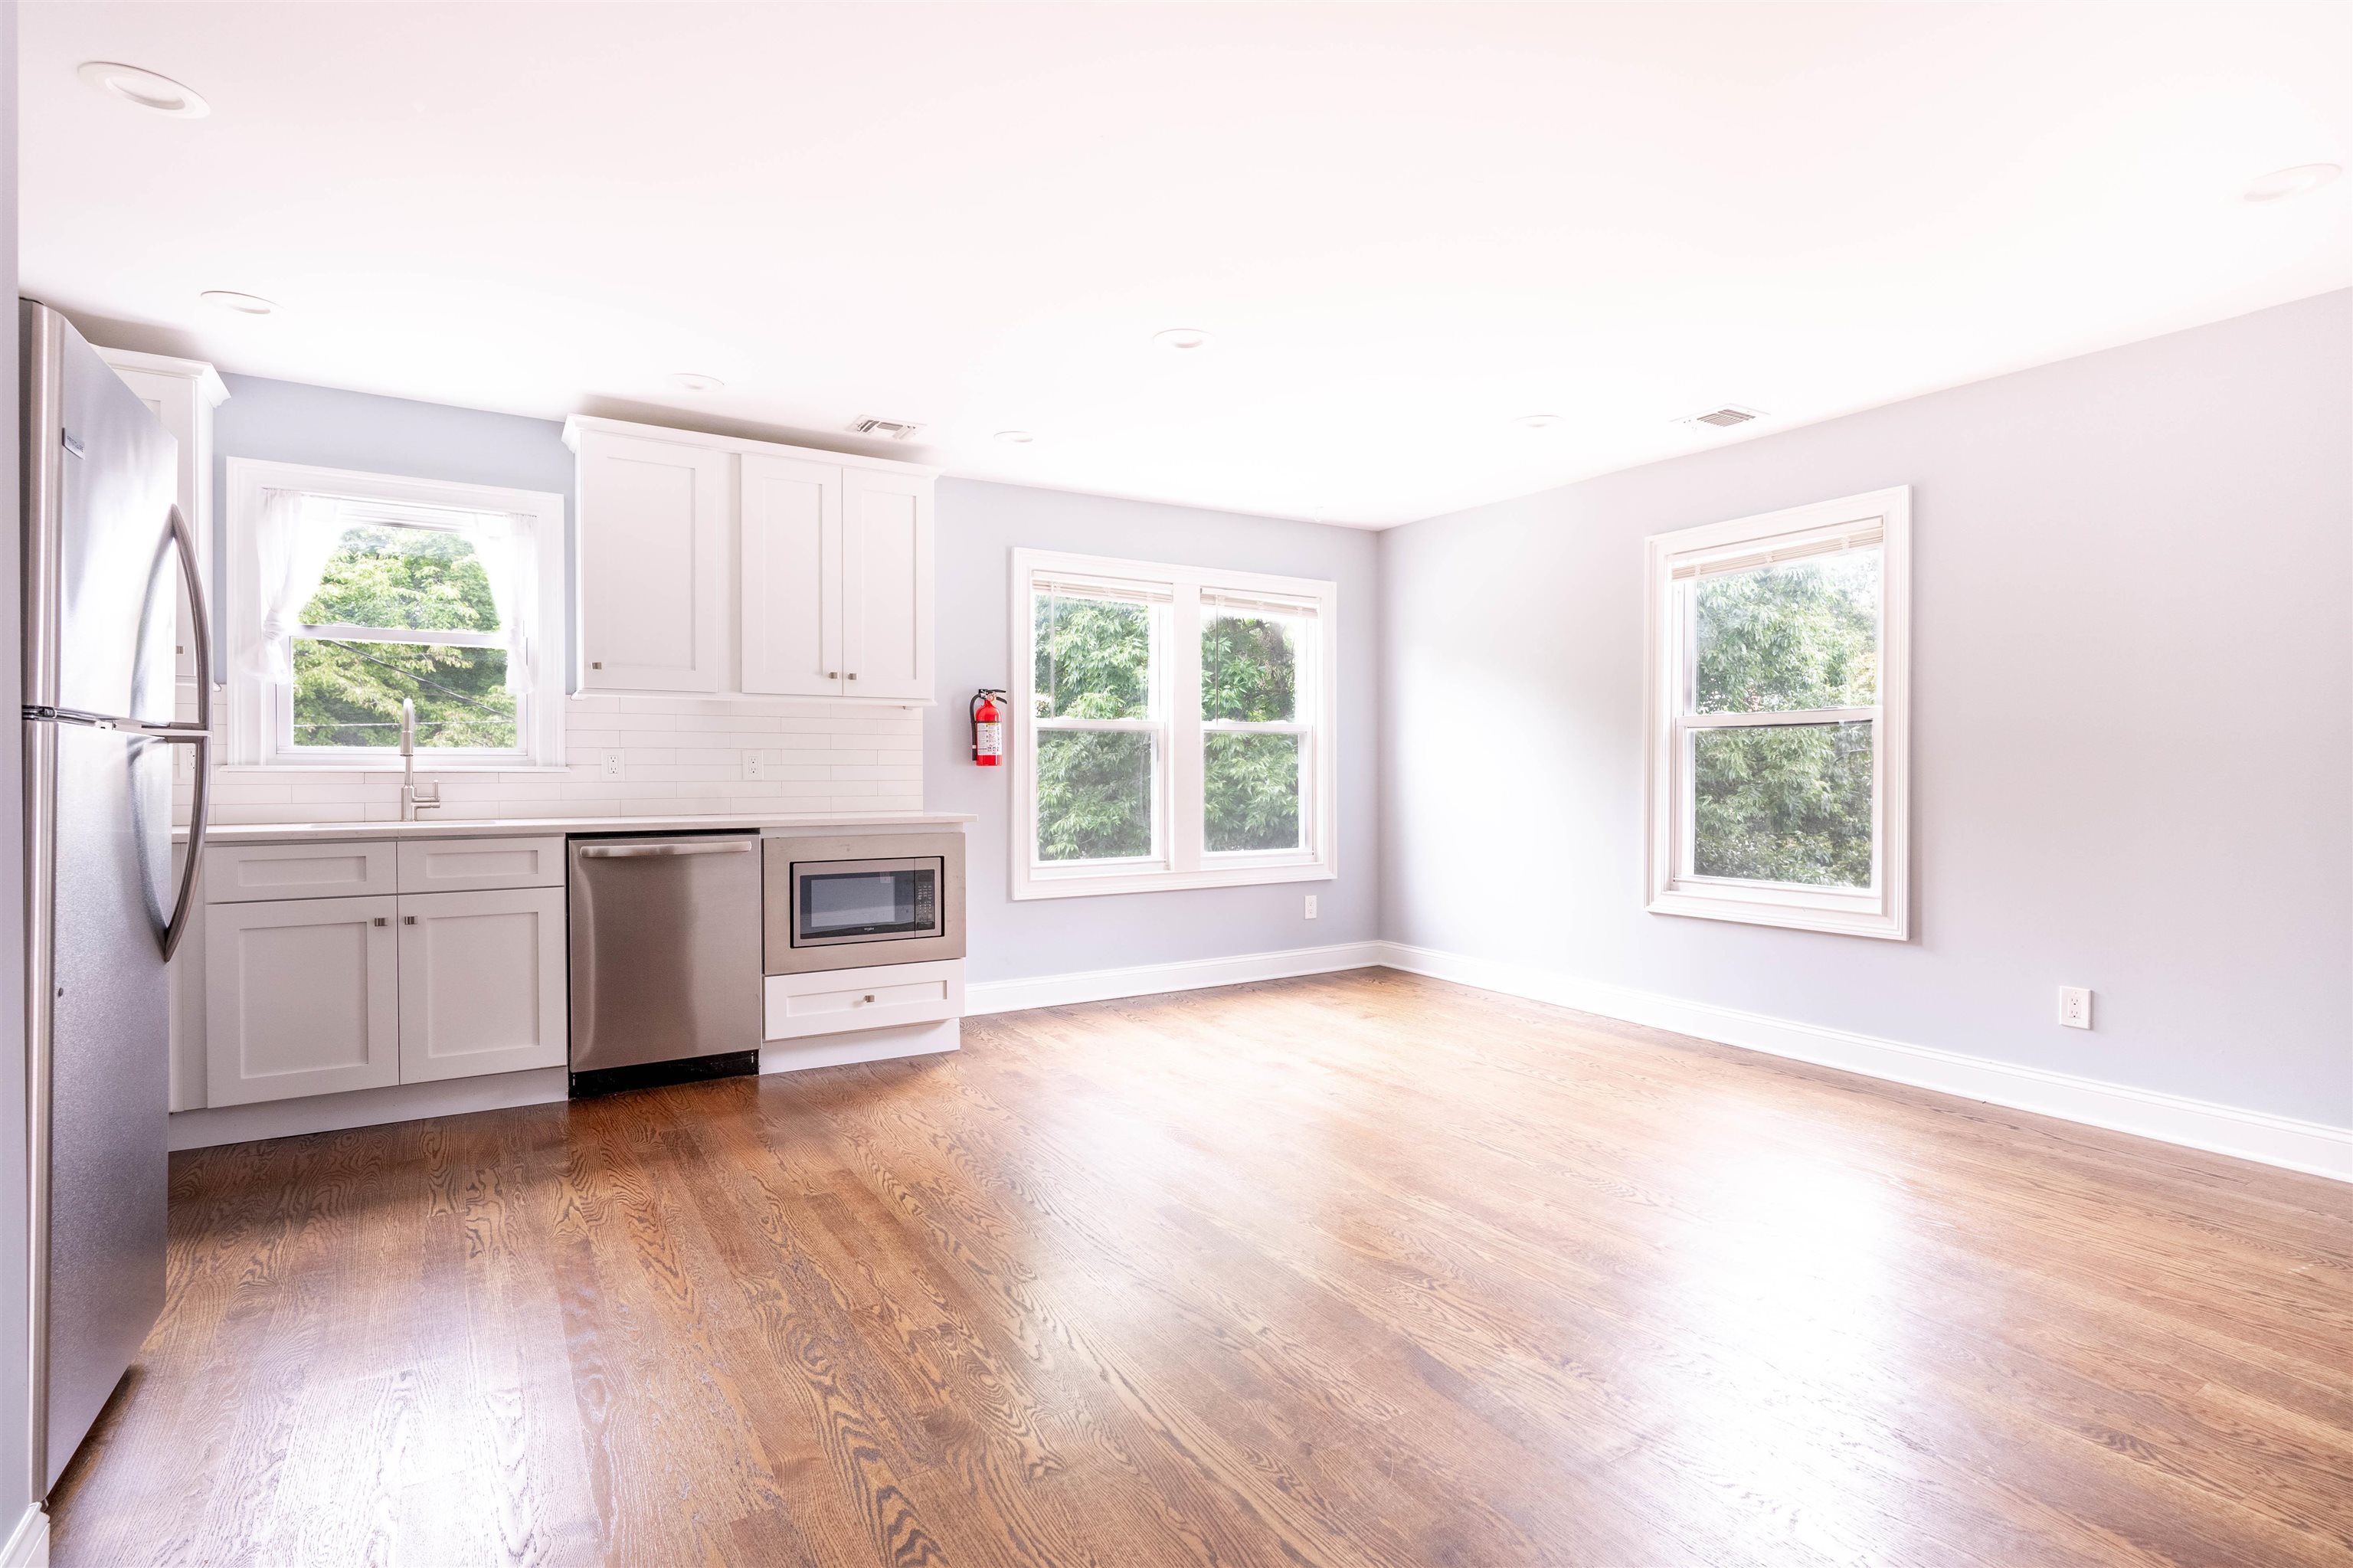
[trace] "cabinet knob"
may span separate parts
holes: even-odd
[[[404,925],[415,926],[417,922],[417,916],[411,915],[402,916]]]
[[[601,670],[603,666],[601,662],[591,662],[591,669]]]
[[[847,678],[852,682],[859,678],[857,673],[853,672],[848,674]]]
[[[868,1003],[871,1003],[875,1001],[875,997],[871,994],[866,994],[862,999],[863,1002]]]
[[[384,927],[387,925],[387,920],[385,916],[373,917],[372,924],[375,927]]]
[[[827,679],[838,679],[839,676],[839,673],[835,671],[828,671]]]

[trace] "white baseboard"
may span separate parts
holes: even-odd
[[[1381,960],[1388,967],[2021,1110],[2342,1181],[2353,1181],[2353,1130],[2060,1073],[1805,1023],[1538,969],[1393,942],[1383,942]]]
[[[50,1521],[46,1510],[37,1503],[26,1510],[9,1536],[5,1548],[0,1548],[0,1568],[47,1568],[49,1559]]]
[[[559,1101],[568,1097],[568,1075],[565,1068],[552,1067],[217,1107],[174,1112],[169,1119],[169,1149],[179,1150]]]
[[[835,1034],[769,1041],[761,1049],[760,1070],[763,1075],[794,1072],[820,1067],[881,1061],[956,1051],[960,1044],[960,1020],[950,1019],[928,1023],[908,1024]]]
[[[966,983],[966,1014],[975,1015],[1197,989],[1375,966],[1382,962],[1383,942],[1365,941],[1329,946],[1010,980]]]
[[[169,1148],[179,1150],[564,1101],[568,1096],[568,1072],[560,1066],[174,1113],[169,1119]],[[760,1072],[768,1074],[956,1050],[959,1022],[947,1021],[765,1044],[761,1049]]]

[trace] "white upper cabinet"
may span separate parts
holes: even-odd
[[[727,688],[730,532],[733,511],[729,454],[707,448],[591,429],[577,439],[579,688],[597,691],[716,693]]]
[[[933,695],[933,487],[930,478],[851,469],[843,471],[841,612],[845,687],[848,695],[921,701]]]
[[[916,465],[577,416],[566,424],[566,439],[579,456],[580,691],[803,696],[907,704],[933,701],[933,471]],[[711,572],[689,564],[684,542],[691,535],[700,562],[705,527],[713,530]],[[704,517],[703,497],[716,501],[716,521]]]
[[[192,530],[202,578],[209,599],[217,600],[211,593],[213,410],[229,396],[215,368],[205,362],[100,347],[100,355],[158,418],[177,443],[175,497]],[[182,683],[195,681],[193,616],[185,589],[180,594],[175,639],[175,674]],[[184,699],[180,718],[194,717],[193,696]],[[214,633],[216,645],[220,638],[216,608]]]
[[[743,685],[747,693],[831,696],[843,691],[842,608],[838,591],[842,556],[842,471],[839,467],[760,452],[743,456]]]

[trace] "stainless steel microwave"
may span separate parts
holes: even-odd
[[[764,970],[773,975],[964,957],[964,835],[951,832],[908,834],[778,836],[764,839]]]

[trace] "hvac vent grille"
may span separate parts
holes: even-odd
[[[849,428],[852,433],[879,436],[898,441],[904,441],[912,439],[923,429],[923,425],[868,418],[854,422]]]
[[[1729,427],[1750,421],[1758,416],[1754,412],[1732,407],[1726,407],[1695,416],[1693,422],[1721,428]]]

